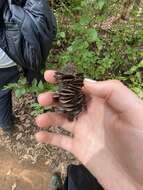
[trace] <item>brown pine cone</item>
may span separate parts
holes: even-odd
[[[57,106],[55,107],[55,111],[61,113],[65,114],[65,116],[69,119],[67,120],[73,121],[75,117],[76,119],[80,113],[86,109],[86,105],[85,96],[81,89],[82,89],[83,85],[84,76],[83,73],[77,73],[74,65],[72,64],[68,64],[66,68],[65,68],[63,72],[57,72],[55,77],[58,83],[59,88],[57,92],[55,93],[54,98],[57,103]]]

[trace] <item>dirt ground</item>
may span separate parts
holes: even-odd
[[[34,165],[32,165],[28,162],[27,162],[20,164],[17,159],[15,155],[6,151],[4,148],[0,148],[0,189],[3,190],[46,190],[50,189],[50,185],[51,173],[50,168],[49,170],[42,165],[38,163]]]
[[[11,138],[5,136],[2,130],[0,130],[0,179],[1,177],[0,184],[0,189],[7,190],[50,190],[50,178],[53,172],[60,172],[63,180],[66,174],[66,169],[69,164],[76,164],[79,162],[71,154],[65,151],[53,146],[40,144],[36,142],[34,135],[38,130],[34,122],[34,118],[30,115],[31,111],[30,105],[33,99],[30,95],[27,95],[19,100],[13,99],[14,104],[13,111],[14,109],[15,120],[14,124],[16,128],[15,132]],[[56,128],[57,133],[61,133],[65,132],[60,129],[60,128]],[[52,127],[48,130],[55,131]]]

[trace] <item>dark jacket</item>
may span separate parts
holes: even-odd
[[[47,58],[50,48],[51,50],[53,40],[54,40],[56,33],[56,23],[55,18],[53,14],[49,8],[47,0],[11,0],[10,7],[8,1],[8,0],[0,0],[0,48],[2,48],[12,60],[14,60],[17,64],[22,66],[23,68],[30,69],[36,72],[40,70],[44,64]]]

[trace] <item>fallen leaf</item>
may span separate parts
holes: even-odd
[[[12,186],[11,190],[15,190],[17,185],[16,184],[15,182]]]

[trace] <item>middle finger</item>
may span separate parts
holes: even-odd
[[[49,106],[53,104],[54,104],[54,99],[53,98],[54,92],[47,92],[40,94],[38,97],[38,101],[41,106]]]
[[[36,122],[38,126],[38,127],[43,128],[47,128],[52,126],[55,127],[61,127],[70,132],[73,132],[74,124],[74,122],[69,122],[62,114],[47,112],[49,113],[45,113],[40,115],[36,118]]]

